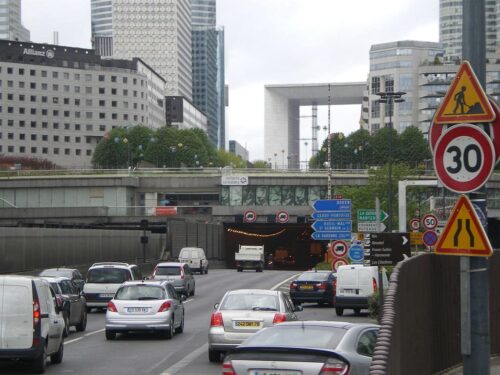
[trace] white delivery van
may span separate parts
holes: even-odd
[[[193,272],[200,272],[200,274],[208,274],[208,260],[205,254],[204,249],[197,247],[185,247],[180,250],[178,261],[182,263],[187,263]]]
[[[359,314],[360,310],[368,308],[368,299],[379,290],[378,267],[374,266],[352,265],[345,265],[338,268],[337,272],[335,306],[337,315],[342,316],[345,309],[353,309],[356,314]],[[388,285],[387,277],[384,271],[383,276],[383,286],[385,290]]]
[[[89,312],[94,308],[98,308],[105,309],[110,301],[114,296],[121,284],[127,281],[142,280],[142,273],[137,265],[119,262],[101,262],[95,263],[88,269],[87,273],[86,282],[83,289],[86,300],[87,312]]]
[[[58,302],[54,292],[47,281],[36,277],[11,275],[13,276],[0,276],[0,359],[16,359],[31,360],[34,373],[45,373],[47,356],[50,356],[52,363],[56,364],[61,362],[63,357],[63,333],[65,325],[60,301]]]

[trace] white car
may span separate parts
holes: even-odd
[[[21,276],[14,275],[10,276],[0,276],[0,359],[22,359],[31,361],[34,373],[45,373],[47,356],[49,356],[53,364],[61,363],[64,351],[63,340],[63,334],[65,323],[62,314],[62,303],[58,301],[54,292],[47,281],[37,277]]]
[[[168,339],[172,338],[174,333],[182,333],[184,329],[184,310],[183,301],[186,297],[178,295],[172,285],[167,282],[153,281],[141,281],[139,282],[128,282],[121,285],[113,299],[108,303],[107,307],[105,329],[106,339],[111,340],[115,338],[117,333],[138,332],[148,332],[159,333],[164,337]]]
[[[101,263],[94,263],[88,270],[85,284],[83,289],[87,305],[87,310],[89,313],[93,307],[98,308],[105,309],[108,303],[113,297],[121,284],[127,281],[134,280],[142,280],[142,275],[140,269],[136,265],[118,262],[103,262]]]

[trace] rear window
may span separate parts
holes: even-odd
[[[219,310],[248,310],[279,311],[279,299],[277,295],[251,294],[229,294],[224,300]]]
[[[187,250],[187,249],[182,251],[180,257],[183,258],[189,258],[187,259],[195,258],[199,258],[199,254],[198,250],[194,249],[191,249]]]
[[[292,345],[293,346],[311,348],[335,349],[347,331],[341,328],[322,326],[282,326],[278,325],[271,328],[265,329],[252,336],[245,341],[245,346],[272,346],[279,347]]]
[[[63,277],[72,278],[72,271],[70,270],[65,270],[47,269],[49,270],[45,270],[40,273],[40,276],[51,277]]]
[[[155,275],[166,276],[170,275],[171,276],[176,276],[181,275],[181,267],[179,266],[164,266],[162,267],[158,267],[156,271]]]
[[[120,284],[126,281],[131,280],[131,276],[129,271],[125,269],[115,268],[97,268],[89,270],[87,277],[87,283],[113,283]]]
[[[329,273],[317,272],[319,273],[313,272],[307,272],[302,274],[295,280],[300,281],[324,281],[328,279]]]
[[[116,300],[161,300],[166,299],[166,294],[164,289],[160,287],[147,285],[131,285],[122,287],[118,290],[114,298]]]
[[[50,284],[54,290],[56,294],[62,294],[60,287],[59,289],[59,284],[56,282],[50,282]]]

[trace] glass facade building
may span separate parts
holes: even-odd
[[[24,27],[21,22],[21,0],[0,0],[0,39],[19,41],[30,41],[30,31]]]

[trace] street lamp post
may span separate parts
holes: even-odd
[[[387,104],[389,107],[389,130],[388,143],[389,147],[388,164],[388,207],[388,228],[389,232],[392,232],[392,172],[393,152],[392,131],[393,127],[392,120],[392,116],[394,107],[394,103],[400,103],[406,101],[401,97],[407,93],[404,92],[379,92],[375,94],[380,96],[379,103]]]

